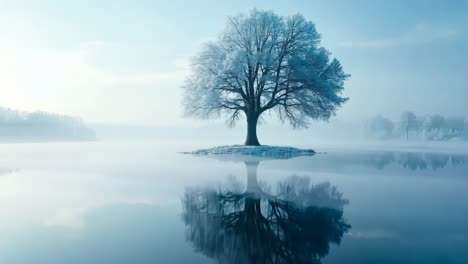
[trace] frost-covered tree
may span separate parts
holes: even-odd
[[[416,115],[412,112],[407,111],[402,113],[400,121],[401,129],[404,134],[405,134],[406,140],[408,140],[410,130],[411,131],[417,131],[420,127],[419,121]]]
[[[253,9],[250,13],[229,18],[226,27],[217,40],[207,43],[199,54],[192,59],[191,72],[184,85],[185,93],[184,103],[186,114],[201,118],[226,116],[228,124],[233,125],[241,116],[245,116],[247,121],[247,132],[246,145],[259,145],[256,131],[258,122],[263,112],[276,111],[281,121],[288,121],[294,127],[306,127],[312,119],[328,120],[348,98],[341,96],[344,86],[344,82],[349,76],[343,70],[339,61],[331,57],[330,52],[320,45],[320,36],[313,23],[299,14],[287,17],[282,17],[272,12]]]
[[[425,122],[424,123],[425,137],[432,140],[434,139],[439,140],[444,138],[443,127],[444,129],[445,123],[445,117],[439,114],[435,114],[426,118]]]
[[[391,137],[393,134],[394,126],[395,126],[393,122],[391,120],[380,115],[378,115],[371,119],[368,126],[369,131],[371,136],[382,139],[386,139]]]
[[[445,119],[445,126],[447,137],[456,137],[462,135],[464,131],[464,123],[465,121],[463,117],[457,116],[450,116]]]

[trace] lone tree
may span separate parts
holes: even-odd
[[[192,59],[191,72],[184,85],[185,93],[184,104],[187,115],[203,118],[218,117],[223,116],[227,118],[227,123],[232,126],[244,114],[247,121],[247,132],[246,145],[260,145],[257,136],[257,124],[263,112],[274,110],[281,121],[288,121],[294,127],[307,127],[311,119],[328,120],[348,98],[341,96],[345,81],[349,76],[343,70],[339,61],[331,57],[329,51],[320,46],[320,35],[316,30],[314,24],[299,14],[288,17],[282,17],[272,12],[255,9],[248,13],[229,18],[226,27],[217,40],[205,44],[201,52]]]

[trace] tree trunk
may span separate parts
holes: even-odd
[[[406,139],[408,142],[408,130],[409,130],[407,125],[406,128]]]
[[[257,174],[257,170],[259,163],[259,161],[244,161],[247,171],[247,188],[246,192],[249,193],[259,193],[262,191],[261,190],[258,183]]]
[[[247,117],[247,135],[245,143],[245,145],[250,146],[260,146],[260,144],[257,137],[257,129],[258,115],[256,114],[248,114]]]

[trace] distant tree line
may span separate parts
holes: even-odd
[[[35,141],[52,140],[94,140],[96,137],[95,132],[84,124],[79,118],[42,112],[23,112],[5,108],[0,108],[0,141],[14,141],[31,140]]]
[[[407,111],[402,113],[399,120],[394,121],[381,115],[378,115],[370,119],[367,123],[366,128],[366,132],[368,136],[379,139],[396,139],[415,140],[419,139],[428,140],[440,140],[463,139],[468,139],[468,117],[456,116],[443,116],[439,114],[429,115],[417,115],[412,112]]]

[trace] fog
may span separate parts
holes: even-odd
[[[209,157],[195,157],[178,153],[198,146],[163,141],[123,142],[97,142],[85,143],[4,144],[0,150],[0,207],[3,215],[0,220],[1,244],[0,260],[5,263],[99,263],[103,262],[122,263],[186,262],[199,263],[211,263],[210,258],[193,250],[190,241],[186,240],[181,199],[188,188],[227,190],[226,183],[239,182],[241,190],[246,186],[247,171],[243,162],[218,161]],[[426,149],[401,149],[397,151],[342,150],[316,145],[324,154],[281,161],[269,160],[259,162],[257,175],[260,186],[275,186],[289,179],[308,179],[313,186],[330,186],[348,202],[343,209],[343,216],[351,226],[340,245],[333,244],[324,258],[323,263],[341,263],[351,259],[353,263],[371,262],[383,256],[389,256],[389,263],[401,263],[408,259],[407,251],[411,250],[413,263],[437,263],[439,257],[451,256],[446,263],[462,263],[466,258],[466,216],[467,160],[466,152],[454,153],[450,150],[442,153]],[[313,197],[327,197],[327,191],[315,193]],[[236,255],[238,247],[223,249]],[[216,224],[209,228],[220,228]],[[268,193],[268,188],[261,188]]]
[[[204,123],[185,118],[181,107],[182,93],[181,87],[189,71],[189,59],[201,49],[203,43],[216,37],[225,25],[226,17],[247,11],[253,7],[275,11],[284,16],[300,12],[315,23],[324,45],[342,64],[344,71],[352,76],[345,83],[344,95],[351,99],[337,111],[336,119],[342,122],[359,122],[380,114],[393,120],[398,119],[403,111],[412,111],[418,115],[467,116],[466,99],[468,95],[464,74],[468,62],[466,29],[468,8],[466,3],[457,1],[445,5],[435,2],[416,1],[411,3],[360,2],[352,4],[342,0],[334,3],[301,1],[286,4],[274,1],[239,1],[228,3],[184,3],[186,10],[176,9],[183,3],[171,2],[151,1],[136,5],[123,1],[114,7],[104,3],[77,4],[70,5],[50,0],[44,5],[9,2],[2,2],[0,7],[2,36],[0,36],[0,106],[23,111],[42,111],[80,117],[87,123],[95,123],[188,128]],[[110,23],[114,18],[120,20],[121,27]],[[311,131],[322,124],[312,123]],[[105,16],[93,10],[105,10]],[[265,123],[277,123],[265,117]],[[38,15],[46,13],[46,17]]]
[[[68,141],[93,140],[96,138],[95,133],[92,129],[86,126],[79,118],[41,112],[25,112],[17,111],[0,107],[0,142],[19,142],[23,141],[27,142],[36,141]]]
[[[468,1],[303,1],[250,0],[228,1],[57,1],[0,1],[0,181],[0,264],[162,263],[468,263],[468,89],[465,76],[468,65]]]

